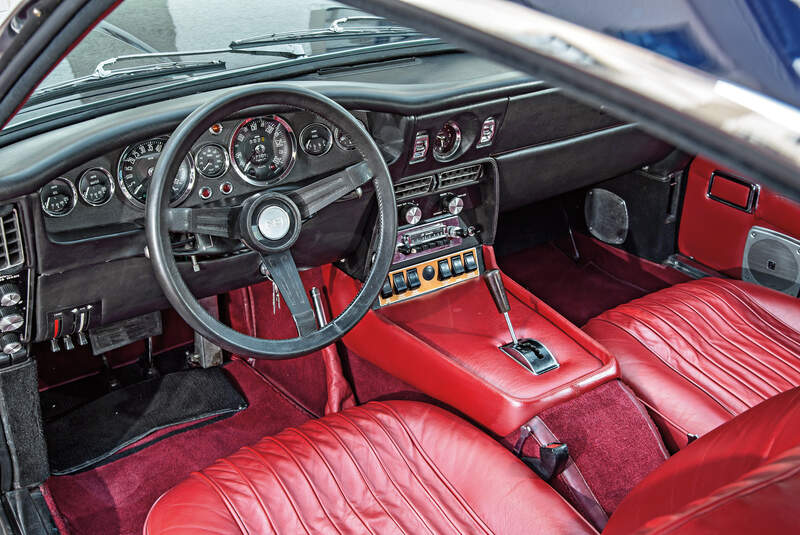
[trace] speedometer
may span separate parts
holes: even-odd
[[[257,185],[272,183],[286,176],[294,165],[296,156],[296,141],[290,125],[283,119],[275,115],[252,118],[248,119],[239,124],[233,134],[230,145],[230,157],[236,171],[245,181]]]
[[[118,181],[122,192],[130,203],[139,208],[144,208],[150,183],[157,161],[166,142],[167,137],[158,137],[131,145],[125,149],[119,162],[118,169]],[[170,205],[176,205],[184,200],[191,192],[195,179],[195,172],[191,157],[188,153],[180,166],[176,175],[173,179],[170,198]]]

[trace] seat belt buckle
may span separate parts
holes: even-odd
[[[569,458],[569,451],[566,443],[553,442],[539,447],[539,457],[521,457],[521,460],[535,472],[539,477],[545,481],[549,481],[563,472],[567,465]]]

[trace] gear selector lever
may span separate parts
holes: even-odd
[[[528,338],[518,339],[509,315],[510,305],[499,269],[488,270],[483,276],[498,311],[503,314],[513,342],[500,346],[499,349],[534,374],[539,375],[559,367],[559,363],[552,354],[541,342]]]
[[[502,280],[499,269],[488,270],[484,275],[484,279],[486,283],[498,310],[504,317],[514,344],[518,344],[518,340],[509,316],[510,305]]]

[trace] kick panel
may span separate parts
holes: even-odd
[[[476,247],[462,251],[443,255],[439,257],[391,271],[384,284],[379,297],[380,307],[403,301],[469,280],[479,276],[481,261]]]

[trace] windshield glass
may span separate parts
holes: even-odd
[[[153,56],[121,60],[101,66],[104,75],[113,75],[133,68],[161,64],[163,74],[190,75],[204,74],[212,70],[229,70],[254,65],[408,39],[408,34],[323,39],[309,42],[304,40],[302,33],[312,29],[341,33],[356,30],[372,29],[380,31],[396,25],[339,3],[324,0],[126,0],[84,38],[60,63],[40,85],[37,91],[40,95],[48,90],[97,73],[99,64],[114,57],[169,52],[212,51],[208,54]],[[234,53],[227,51],[232,42],[266,37],[293,32],[281,44],[248,42]],[[167,68],[170,62],[192,62],[197,70],[175,72]],[[207,64],[218,62],[216,68]]]

